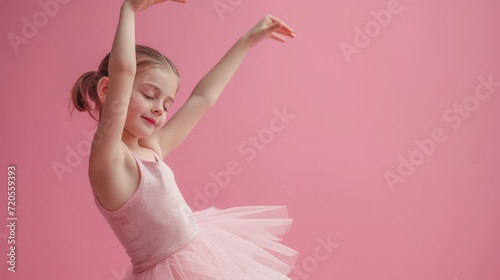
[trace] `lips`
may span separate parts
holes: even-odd
[[[156,121],[150,118],[144,117],[143,117],[147,122],[153,125],[156,125]]]

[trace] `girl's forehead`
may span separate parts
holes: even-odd
[[[163,66],[157,65],[150,65],[152,66],[147,66],[139,67],[137,68],[136,77],[136,78],[140,78],[144,80],[151,79],[164,79],[164,78],[175,74],[167,68]]]
[[[137,85],[141,85],[153,87],[157,90],[164,93],[171,92],[175,92],[177,88],[178,84],[178,79],[176,75],[172,71],[165,67],[157,65],[158,66],[149,66],[139,67],[136,72],[135,83]]]

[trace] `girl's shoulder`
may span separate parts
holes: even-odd
[[[118,157],[114,162],[100,162],[94,158],[89,159],[89,179],[93,191],[103,206],[104,207],[109,210],[117,209],[127,201],[134,193],[138,186],[140,178],[140,171],[138,167],[132,151],[124,145],[124,152],[122,157]]]

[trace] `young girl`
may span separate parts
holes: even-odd
[[[282,236],[289,230],[292,220],[288,218],[285,207],[246,206],[221,210],[213,207],[193,213],[183,198],[175,182],[173,171],[162,161],[185,139],[201,118],[214,104],[243,59],[247,50],[268,37],[285,42],[284,36],[295,37],[294,31],[277,18],[269,14],[237,41],[228,52],[206,76],[199,82],[184,105],[167,122],[167,113],[179,88],[179,73],[171,61],[154,49],[135,44],[135,13],[165,0],[125,0],[121,7],[119,21],[111,51],[101,63],[97,71],[88,72],[82,75],[72,89],[72,103],[77,110],[89,112],[99,123],[93,141],[89,161],[89,177],[96,205],[131,258],[131,266],[123,279],[129,280],[206,279],[218,280],[267,279],[273,280],[286,279],[296,260],[297,252],[280,243]],[[185,0],[172,1],[185,3]]]

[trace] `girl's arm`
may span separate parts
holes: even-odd
[[[108,77],[101,78],[97,87],[99,97],[103,103],[99,124],[93,140],[89,160],[89,178],[93,191],[98,197],[101,203],[110,209],[116,209],[126,201],[128,194],[124,187],[127,181],[135,179],[127,173],[126,147],[121,140],[126,118],[128,106],[132,91],[136,68],[135,61],[135,15],[133,10],[126,0],[121,7],[119,21],[109,58]]]
[[[94,143],[91,156],[96,152],[99,157],[98,161],[106,166],[110,162],[116,162],[117,157],[123,156],[123,145],[121,145],[121,140],[126,118],[128,105],[130,101],[136,70],[135,39],[135,12],[126,0],[121,6],[119,21],[115,36],[110,54],[108,70],[109,77],[101,79],[99,88],[99,96],[104,102],[98,128],[95,139],[99,136],[99,143]]]
[[[172,118],[168,121],[166,125],[157,132],[152,140],[160,146],[163,158],[165,157],[181,144],[206,112],[213,106],[239,66],[244,58],[247,50],[266,38],[272,38],[283,42],[286,40],[277,33],[291,37],[295,37],[294,31],[276,17],[268,15],[237,41],[223,57],[197,85],[186,102]]]

